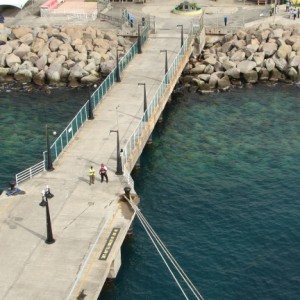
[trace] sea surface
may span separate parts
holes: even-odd
[[[210,300],[254,300],[300,300],[300,87],[278,85],[269,87],[259,86],[233,90],[229,92],[204,96],[190,94],[173,102],[165,111],[163,123],[157,126],[153,136],[153,144],[146,147],[141,160],[141,169],[134,173],[135,188],[141,199],[140,207],[143,214],[205,299]],[[168,300],[185,299],[141,225],[140,221],[135,219],[133,236],[125,242],[122,251],[122,267],[116,280],[106,285],[98,300],[147,300],[164,299]],[[185,289],[189,299],[196,298]]]
[[[153,143],[147,146],[141,158],[141,169],[134,172],[135,188],[141,199],[140,210],[205,299],[210,300],[271,299],[298,300],[300,293],[300,113],[300,88],[295,86],[257,86],[208,95],[188,94],[178,98],[168,105],[164,113],[163,122],[157,125],[153,137]],[[59,132],[66,126],[85,101],[86,91],[59,90],[36,95],[13,92],[0,95],[0,179],[2,187],[16,173],[41,160],[45,145],[45,123],[49,124]],[[117,279],[107,283],[98,300],[149,300],[164,299],[168,300],[185,299],[142,226],[136,217],[133,229],[133,235],[125,241],[122,250],[122,264]],[[191,293],[183,286],[189,299],[195,299]]]

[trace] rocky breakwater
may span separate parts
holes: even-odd
[[[204,93],[210,92],[217,89],[223,91],[227,90],[234,85],[240,85],[246,83],[256,83],[260,81],[269,81],[300,82],[300,28],[286,28],[282,26],[271,26],[261,25],[257,28],[243,29],[233,34],[227,34],[221,38],[207,35],[205,48],[199,56],[191,58],[185,69],[181,78],[181,82],[188,86],[194,86],[199,92]]]
[[[62,27],[34,28],[25,27],[11,28],[5,27],[4,24],[0,24],[0,82],[10,82],[15,81],[25,83],[34,83],[38,85],[69,86],[77,86],[81,84],[88,84],[100,81],[102,77],[108,75],[115,66],[116,62],[116,50],[118,46],[126,51],[131,46],[132,42],[122,37],[117,35],[117,32],[111,31],[104,32],[99,29],[91,27],[86,28],[70,26]]]

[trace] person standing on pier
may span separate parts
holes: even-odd
[[[95,169],[94,171],[93,166],[91,166],[89,170],[89,177],[90,181],[89,179],[89,185],[94,184],[95,173]]]
[[[224,25],[227,26],[228,17],[226,15],[224,18]]]
[[[100,167],[99,173],[101,177],[101,183],[103,182],[104,178],[106,179],[106,183],[108,183],[107,168],[103,163],[102,163]]]

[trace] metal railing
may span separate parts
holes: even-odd
[[[78,131],[82,127],[84,123],[88,118],[89,104],[89,99],[79,111],[72,120],[54,142],[50,148],[51,154],[53,161],[56,160]],[[103,97],[108,91],[116,81],[116,67],[111,72],[91,96],[91,100],[92,108],[93,109],[100,103]],[[31,178],[38,173],[44,171],[46,162],[45,153],[44,151],[44,160],[37,165],[43,164],[43,168],[36,168],[37,164],[15,175],[17,184],[27,179]],[[129,63],[138,52],[137,40],[125,55],[120,59],[119,63],[119,67],[120,73],[124,70]],[[141,44],[143,45],[147,39],[149,35],[150,26],[150,22],[148,18],[147,18],[141,34]]]
[[[31,178],[35,175],[41,172],[45,171],[45,164],[44,160],[27,169],[17,174],[16,175],[16,184],[17,184],[29,178]]]

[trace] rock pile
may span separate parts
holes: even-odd
[[[121,47],[126,51],[131,45],[130,41],[120,36],[114,31],[104,32],[99,29],[88,27],[84,28],[71,26],[61,27],[35,28],[20,27],[16,28],[6,28],[4,24],[0,24],[0,82],[3,82],[15,80],[19,82],[32,83],[39,85],[43,85],[47,84],[55,86],[77,86],[80,84],[87,84],[99,81],[102,76],[107,76],[115,66],[116,62],[116,51],[117,47]]]
[[[300,82],[300,28],[285,28],[282,26],[271,26],[261,25],[257,28],[247,29],[240,30],[233,34],[228,34],[221,38],[217,38],[212,36],[207,36],[205,48],[198,57],[191,58],[184,71],[181,81],[196,86],[198,90],[202,93],[210,92],[216,89],[223,91],[227,90],[233,85],[240,85],[244,83],[255,83],[259,81],[269,81]]]

